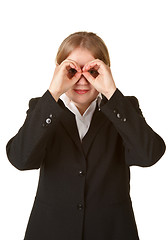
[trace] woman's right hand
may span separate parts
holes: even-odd
[[[54,73],[49,89],[48,89],[56,101],[58,101],[59,97],[69,89],[80,79],[81,75],[81,69],[79,65],[74,61],[72,60],[66,59],[59,65],[57,62],[56,67]]]

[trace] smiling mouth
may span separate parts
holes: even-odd
[[[76,89],[73,90],[78,94],[84,94],[88,92],[89,90]]]

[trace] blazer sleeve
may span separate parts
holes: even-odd
[[[27,115],[23,125],[15,136],[9,140],[6,146],[6,150],[7,156],[12,165],[14,165],[17,169],[21,170],[36,169],[40,168],[41,164],[45,157],[46,153],[46,149],[47,143],[53,132],[53,128],[55,128],[57,122],[60,118],[64,111],[60,105],[55,100],[50,93],[48,89],[42,97],[36,98],[32,98],[29,102],[29,108],[26,113]]]
[[[127,166],[137,165],[135,166],[147,167],[151,166],[157,162],[161,158],[165,151],[166,146],[163,140],[147,123],[144,117],[143,117],[141,109],[139,107],[139,103],[136,97],[132,96],[133,97],[125,97],[118,88],[117,88],[111,98],[101,108],[101,110],[106,116],[114,125],[118,132],[122,138],[125,149],[125,158]]]

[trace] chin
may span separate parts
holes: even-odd
[[[82,105],[88,105],[94,100],[85,99],[87,100],[82,99],[84,100],[80,99],[82,100],[77,99],[73,98],[75,99],[71,99],[74,103]]]

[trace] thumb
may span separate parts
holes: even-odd
[[[93,85],[94,85],[94,82],[95,78],[91,76],[92,75],[88,72],[84,72],[82,73],[85,78]]]
[[[76,74],[70,79],[72,80],[74,84],[79,80],[81,76],[81,72],[76,72]]]

